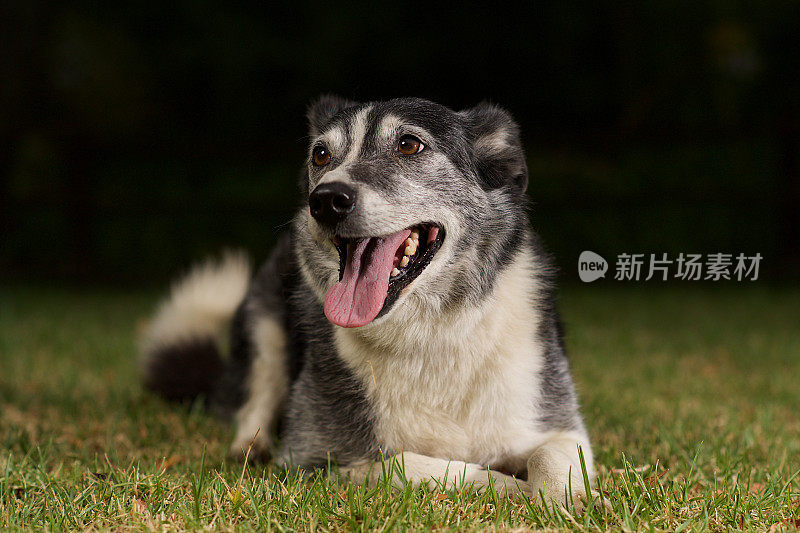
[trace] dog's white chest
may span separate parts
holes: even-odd
[[[482,464],[499,464],[525,451],[530,444],[534,427],[536,369],[533,364],[515,366],[513,373],[507,368],[486,368],[469,374],[456,362],[448,372],[427,368],[402,368],[406,365],[389,365],[370,394],[377,413],[376,433],[380,441],[393,451],[411,451],[425,455]],[[447,354],[447,358],[470,357],[464,354]]]
[[[379,443],[389,452],[409,451],[429,456],[490,465],[506,464],[510,459],[526,453],[537,440],[536,415],[543,348],[536,341],[537,314],[527,300],[521,306],[493,305],[491,312],[464,318],[469,324],[456,321],[434,328],[428,323],[407,321],[405,326],[383,336],[378,343],[366,341],[347,331],[337,330],[336,343],[340,354],[364,385],[376,418],[375,430]],[[494,299],[494,304],[507,304],[502,293]]]

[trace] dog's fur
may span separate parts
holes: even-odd
[[[234,419],[237,430],[231,451],[239,457],[252,441],[263,456],[271,453],[277,462],[309,469],[335,462],[356,480],[373,479],[382,469],[372,467],[382,457],[400,459],[406,477],[418,483],[446,477],[486,487],[493,476],[497,486],[563,501],[568,486],[578,495],[584,486],[578,448],[582,448],[588,475],[593,479],[592,451],[578,408],[553,297],[552,268],[526,215],[527,170],[517,125],[506,111],[486,103],[459,113],[420,98],[361,104],[325,96],[309,108],[310,148],[301,183],[305,198],[321,184],[345,183],[358,193],[355,209],[336,224],[319,223],[304,206],[297,214],[292,231],[283,237],[265,265],[251,278],[245,256],[230,255],[201,267],[177,284],[148,329],[142,348],[145,386],[177,401],[205,394],[216,410]],[[331,324],[323,313],[323,301],[340,276],[340,258],[332,239],[385,236],[422,223],[435,223],[443,236],[441,246],[418,277],[387,301],[377,318],[362,327],[346,328]],[[411,133],[425,145],[420,153],[409,156],[397,152],[398,139]],[[226,320],[232,318],[230,357],[221,359],[218,348]],[[327,166],[315,166],[312,149],[322,146],[332,155]],[[272,451],[271,434],[278,428],[280,446]]]

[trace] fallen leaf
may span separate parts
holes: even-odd
[[[132,513],[135,515],[143,516],[147,518],[152,518],[146,503],[141,498],[137,497],[133,499],[132,506]]]
[[[139,498],[134,498],[133,503],[133,505],[134,509],[141,513],[143,513],[147,511],[147,506],[145,502],[141,499]]]
[[[667,472],[666,470],[658,474],[649,476],[643,479],[644,483],[648,488],[653,489],[656,487],[656,481],[665,475]]]
[[[168,458],[164,458],[159,466],[159,470],[162,472],[166,471],[169,468],[180,462],[183,459],[179,456],[173,455]]]

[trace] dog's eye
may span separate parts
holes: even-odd
[[[401,153],[405,155],[413,155],[418,153],[422,151],[424,147],[423,143],[417,138],[411,135],[404,135],[399,141],[397,146],[397,150]]]
[[[319,166],[325,166],[330,162],[331,158],[329,151],[325,147],[321,146],[318,146],[313,149],[312,158],[314,165]]]

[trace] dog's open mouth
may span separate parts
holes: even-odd
[[[334,237],[334,243],[340,255],[340,280],[327,293],[324,306],[325,315],[332,323],[344,327],[359,327],[367,324],[390,309],[399,296],[402,290],[414,281],[428,265],[444,240],[444,229],[434,224],[420,224],[393,234],[379,237],[351,238]]]

